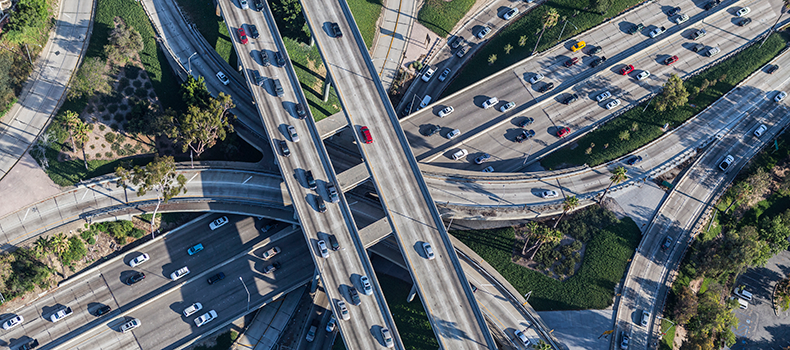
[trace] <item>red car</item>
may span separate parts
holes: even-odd
[[[560,129],[557,134],[558,137],[563,137],[569,134],[570,134],[570,130],[568,127],[564,127]]]
[[[368,128],[369,127],[363,126],[360,129],[360,130],[364,144],[369,144],[373,142],[373,140],[370,132]]]
[[[634,66],[632,65],[626,65],[626,66],[622,68],[620,72],[622,75],[626,75],[634,71]]]
[[[248,41],[245,30],[243,28],[239,28],[237,32],[241,43],[243,44],[247,44],[248,42]]]
[[[666,58],[664,62],[667,65],[671,65],[671,64],[676,62],[679,60],[678,56],[672,56],[667,58]]]
[[[570,67],[577,63],[579,59],[577,57],[574,57],[569,59],[563,64],[567,67]]]

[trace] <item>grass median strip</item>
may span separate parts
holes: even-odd
[[[226,24],[222,18],[216,15],[214,3],[200,0],[176,0],[183,13],[196,25],[198,30],[205,39],[225,61],[235,68],[237,58],[235,54],[231,40],[231,37]]]
[[[378,30],[377,23],[382,11],[382,4],[381,0],[348,0],[347,3],[353,14],[354,18],[363,38],[367,48],[370,49],[377,30]]]
[[[447,37],[458,22],[462,19],[475,3],[475,0],[454,0],[450,1],[440,0],[426,0],[418,15],[418,21],[432,31],[442,37]]]
[[[329,99],[325,103],[323,100],[323,86],[326,75],[326,70],[317,47],[304,44],[290,38],[284,37],[284,42],[302,89],[311,109],[315,121],[318,121],[336,113],[341,111],[341,106],[334,87],[330,87]]]
[[[551,0],[543,3],[516,20],[511,21],[509,25],[489,40],[482,49],[477,52],[473,58],[469,59],[462,70],[444,92],[443,96],[447,96],[491,75],[531,55],[540,35],[544,22],[543,17],[549,10],[555,10],[558,14],[558,21],[554,26],[545,30],[537,47],[538,53],[554,46],[563,41],[587,30],[601,23],[606,19],[616,15],[644,1],[642,0],[613,0],[607,11],[602,14],[588,9],[591,2],[587,0]],[[584,35],[577,38],[584,41]],[[444,2],[440,0],[428,0],[431,1]]]
[[[685,106],[660,112],[651,105],[644,111],[642,105],[637,106],[577,140],[576,147],[568,146],[553,152],[540,162],[545,169],[555,169],[586,164],[594,166],[613,160],[634,151],[663,135],[662,127],[668,122],[670,128],[678,126],[702,111],[776,56],[787,44],[787,34],[773,33],[762,47],[754,45],[700,74],[685,81],[684,85],[690,94],[689,101]]]

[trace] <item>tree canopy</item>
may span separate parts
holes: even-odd
[[[119,17],[115,17],[114,21],[117,26],[110,31],[109,44],[104,47],[105,54],[109,60],[121,66],[125,65],[131,58],[144,48],[144,43],[141,34],[131,26],[127,27],[123,20]]]
[[[73,80],[67,96],[71,99],[77,99],[85,97],[89,97],[96,93],[108,94],[112,89],[107,72],[108,74],[108,68],[105,61],[97,57],[88,57],[83,63]]]
[[[689,94],[684,85],[682,79],[676,74],[671,74],[668,80],[664,85],[662,93],[656,102],[656,109],[659,111],[671,110],[684,105],[688,102]]]

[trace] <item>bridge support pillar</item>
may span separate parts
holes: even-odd
[[[417,293],[417,291],[416,284],[413,284],[410,292],[407,298],[407,302],[412,302]]]
[[[323,89],[323,101],[327,103],[329,95],[329,91],[332,81],[332,79],[330,74],[327,70],[326,80],[325,78]]]
[[[318,285],[320,274],[319,276],[319,271],[317,268],[315,271],[314,277],[311,283],[310,292],[312,294],[316,292]]]

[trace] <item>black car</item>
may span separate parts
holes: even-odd
[[[769,74],[773,74],[774,72],[778,70],[779,66],[777,65],[771,65],[767,70],[766,72]]]
[[[629,165],[634,165],[642,161],[642,157],[640,156],[635,156],[631,158],[627,161],[628,166]]]
[[[534,136],[535,135],[535,131],[533,130],[524,130],[516,137],[515,141],[519,143],[521,143],[529,138]]]
[[[305,179],[307,183],[309,189],[314,190],[317,188],[317,185],[312,173],[310,170],[306,170],[308,171],[305,171]]]
[[[30,350],[35,348],[39,346],[39,341],[38,343],[37,339],[31,339],[19,347],[18,350]]]
[[[526,118],[525,118],[517,125],[522,128],[533,123],[534,122],[534,118],[528,117]]]
[[[304,119],[306,116],[306,111],[305,107],[302,103],[298,103],[297,105],[296,103],[296,109],[299,119]]]
[[[538,92],[543,93],[544,93],[554,88],[554,83],[553,85],[552,81],[541,86],[538,90]]]
[[[470,286],[474,294],[477,290],[477,287],[474,285],[470,283]]]
[[[265,50],[259,50],[261,62],[264,67],[266,67],[270,65],[270,63],[268,55]]]
[[[673,238],[669,236],[668,235],[665,239],[664,243],[662,244],[662,248],[663,250],[667,250],[671,245],[673,240]]]
[[[697,52],[699,52],[703,50],[706,46],[702,44],[696,44],[692,49],[692,51]]]
[[[339,23],[333,23],[330,25],[333,33],[333,36],[337,38],[342,38],[343,35],[338,24]]]
[[[101,316],[110,312],[111,311],[111,307],[106,305],[104,305],[100,307],[95,311],[95,316]]]
[[[680,7],[674,7],[667,12],[667,16],[671,17],[676,15],[680,13],[681,9]]]
[[[577,94],[573,94],[569,96],[562,102],[567,105],[568,105],[578,100],[578,96]]]
[[[316,199],[317,211],[321,213],[325,212],[327,209],[326,205],[324,201],[320,196],[316,196]]]
[[[285,60],[283,56],[280,52],[275,52],[275,59],[278,65],[280,66],[284,66],[285,64]]]
[[[752,22],[751,18],[742,18],[738,23],[739,26],[745,26]]]
[[[129,286],[130,285],[137,283],[141,281],[145,278],[145,274],[142,272],[136,272],[128,278],[126,282]]]
[[[631,35],[635,34],[643,30],[644,29],[644,25],[641,23],[633,25],[631,28],[630,27],[627,33]]]
[[[717,6],[717,5],[721,2],[717,0],[715,1],[711,1],[705,4],[704,9],[706,10],[710,10]]]
[[[361,302],[358,292],[355,287],[351,286],[348,289],[350,298],[350,302],[354,305],[359,305]]]
[[[602,47],[600,46],[596,46],[588,50],[588,55],[595,55],[602,52]]]
[[[434,125],[430,127],[427,132],[427,136],[432,136],[440,132],[441,128],[442,127],[438,125]]]
[[[335,251],[339,250],[339,244],[335,236],[336,235],[329,234],[328,237],[329,245],[331,249]]]
[[[284,157],[289,157],[291,154],[291,152],[288,146],[286,141],[282,140],[280,140],[278,141],[279,147],[281,152]]]
[[[590,68],[594,68],[598,66],[602,63],[606,61],[606,57],[605,56],[603,57],[597,58],[593,60],[590,64]]]
[[[253,39],[257,39],[259,37],[259,33],[255,25],[248,25],[250,33],[250,35]]]
[[[211,285],[225,278],[225,277],[224,273],[221,272],[217,274],[208,278],[207,281],[210,285]]]
[[[262,0],[254,0],[254,4],[257,11],[261,11],[263,8],[263,4]]]

